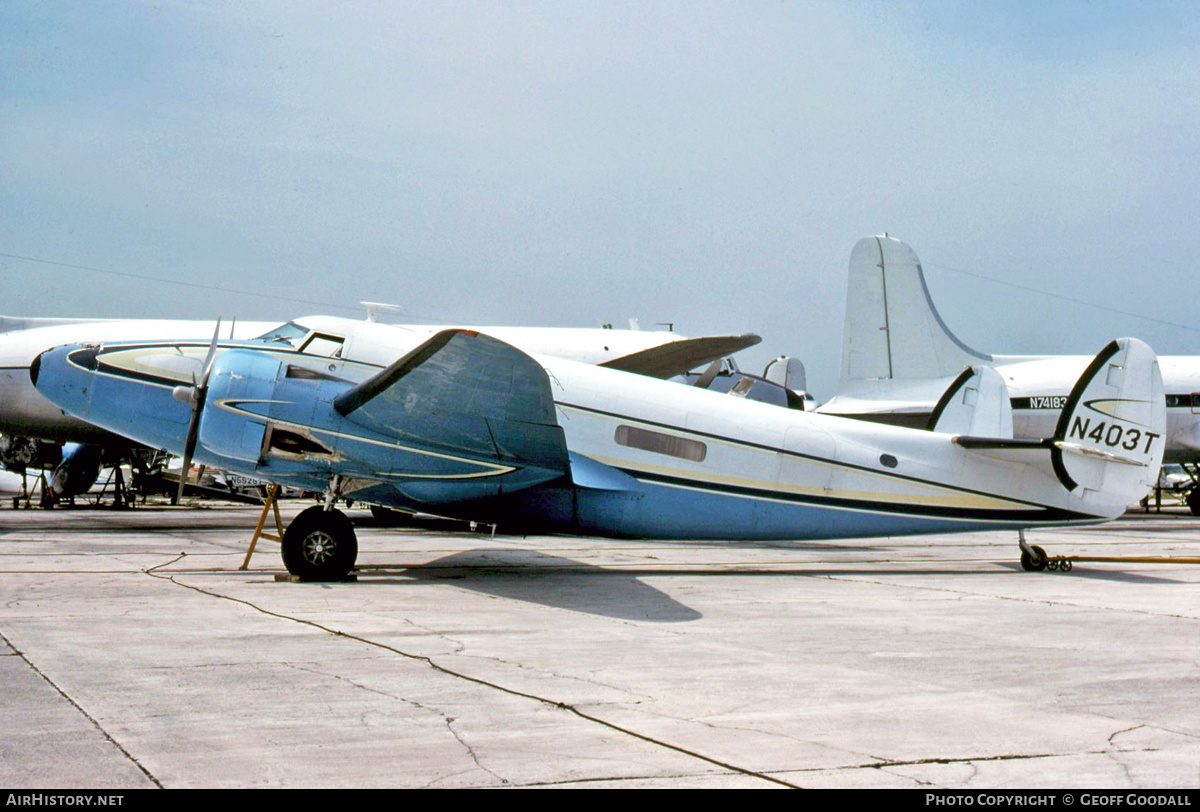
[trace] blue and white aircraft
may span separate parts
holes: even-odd
[[[1075,385],[1054,436],[1046,440],[1013,440],[1011,407],[988,369],[956,379],[937,406],[933,431],[894,427],[786,409],[564,359],[530,355],[486,333],[447,328],[384,368],[303,350],[267,337],[257,342],[199,347],[145,343],[63,346],[42,353],[30,369],[37,390],[67,413],[152,447],[163,448],[218,468],[326,494],[325,505],[307,509],[289,525],[283,541],[283,560],[289,572],[307,579],[341,579],[354,566],[358,547],[350,520],[331,506],[339,497],[497,524],[507,530],[668,539],[768,540],[861,537],[1099,522],[1116,517],[1150,488],[1162,457],[1165,416],[1162,384],[1153,350],[1135,339],[1114,340],[1096,356]],[[1022,563],[1031,570],[1045,566],[1045,553],[1022,544]]]

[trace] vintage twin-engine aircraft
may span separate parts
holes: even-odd
[[[912,430],[791,410],[557,358],[530,355],[497,338],[474,330],[448,329],[436,334],[384,369],[270,340],[222,348],[214,338],[202,358],[170,345],[148,343],[64,346],[43,352],[30,370],[36,389],[68,413],[144,443],[187,455],[215,467],[326,494],[325,504],[301,512],[284,533],[283,558],[289,572],[308,579],[337,579],[349,573],[358,555],[353,526],[332,504],[339,497],[497,524],[506,530],[670,539],[770,540],[878,536],[1102,521],[1116,517],[1150,488],[1161,460],[1165,419],[1161,380],[1153,351],[1136,339],[1115,340],[1096,357],[1074,387],[1055,435],[1050,441],[1013,441],[1009,408],[989,369],[956,380],[939,405],[936,431]],[[1045,554],[1021,543],[1026,567],[1045,566]]]
[[[116,339],[157,343],[178,342],[181,355],[198,346],[201,359],[216,324],[211,321],[154,320],[99,320],[0,317],[0,432],[14,439],[22,438],[107,445],[127,445],[127,440],[62,412],[38,393],[30,383],[29,366],[43,349],[70,343],[99,343]],[[691,338],[665,331],[530,327],[488,327],[489,332],[528,351],[567,358],[661,378],[670,377],[758,343],[761,339],[753,334]],[[310,316],[286,323],[240,322],[223,327],[221,333],[231,342],[259,337],[273,345],[384,367],[442,328],[428,325],[396,325],[328,316]]]
[[[1091,359],[1085,356],[993,356],[971,349],[950,331],[932,302],[918,257],[908,245],[887,235],[860,239],[850,255],[840,381],[836,395],[817,409],[823,413],[924,428],[947,383],[969,366],[989,366],[997,369],[1009,389],[1016,437],[1041,438],[1053,436],[1072,386]],[[1164,382],[1167,412],[1165,462],[1200,462],[1200,356],[1160,356],[1159,361]]]

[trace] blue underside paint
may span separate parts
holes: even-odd
[[[1050,523],[1036,510],[1028,521],[1000,520],[985,526],[978,520],[945,519],[928,516],[900,515],[877,511],[844,509],[724,494],[641,481],[637,491],[573,490],[575,517],[548,509],[553,500],[565,506],[567,498],[550,499],[550,489],[535,489],[513,497],[519,506],[510,519],[552,532],[572,532],[604,536],[670,539],[739,540],[791,540],[891,536],[987,529],[1015,528]]]

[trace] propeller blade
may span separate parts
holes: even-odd
[[[184,494],[197,441],[200,411],[196,408],[193,412],[185,442],[185,447],[178,488],[171,501],[171,505],[176,505]]]
[[[218,316],[215,330],[204,362],[202,374],[199,382],[195,383],[191,390],[190,397],[192,411],[185,442],[184,452],[178,488],[171,501],[172,506],[177,504],[184,494],[192,460],[197,445],[199,425],[202,411],[205,403],[209,379],[215,360],[221,321],[221,316]]]
[[[216,323],[216,327],[205,359],[201,381],[199,387],[207,389],[208,379],[210,374],[215,360],[221,322],[221,315],[219,315]]]

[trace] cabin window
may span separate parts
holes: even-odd
[[[885,454],[880,455],[880,462],[884,467],[891,468],[896,468],[898,465],[898,461],[896,457],[890,454]]]
[[[1167,408],[1190,408],[1193,413],[1200,413],[1200,393],[1192,394],[1167,394],[1165,398]]]
[[[616,428],[615,439],[618,445],[657,453],[697,462],[705,461],[707,451],[705,443],[691,439],[624,425]]]

